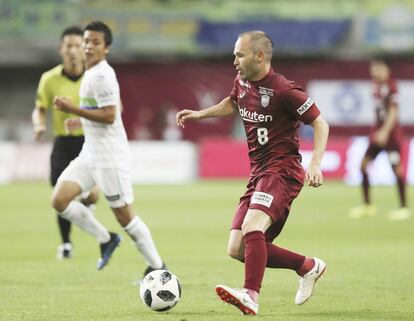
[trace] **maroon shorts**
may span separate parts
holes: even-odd
[[[276,173],[264,173],[250,178],[247,186],[247,190],[241,198],[232,222],[231,228],[240,230],[248,209],[257,209],[262,211],[269,215],[272,220],[272,225],[265,231],[266,240],[272,242],[281,232],[289,214],[290,208],[293,201],[298,195],[303,186],[304,180],[304,173],[302,168],[294,177],[287,171],[283,169]]]
[[[374,160],[381,151],[386,151],[390,155],[394,154],[398,154],[397,158],[399,158],[401,151],[401,142],[403,141],[404,137],[400,127],[397,126],[392,130],[390,134],[387,142],[385,146],[380,146],[374,142],[375,133],[378,131],[378,127],[373,129],[370,135],[370,142],[367,150],[364,157],[368,157]],[[391,157],[394,158],[396,157]]]
[[[365,154],[365,157],[367,157],[371,159],[375,159],[381,151],[385,151],[390,154],[391,153],[398,154],[397,159],[398,157],[398,162],[396,163],[399,163],[399,161],[401,153],[401,146],[399,142],[388,143],[386,146],[380,146],[373,142],[370,142],[370,143]]]

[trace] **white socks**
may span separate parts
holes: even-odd
[[[78,201],[71,201],[68,206],[63,212],[59,213],[63,218],[67,219],[82,229],[96,238],[99,243],[107,243],[110,239],[110,235],[106,228],[97,220],[90,209]],[[153,240],[149,229],[145,223],[137,216],[135,216],[128,225],[123,228],[130,236],[143,256],[149,266],[155,269],[160,269],[163,265],[163,261],[159,255]]]
[[[123,228],[128,233],[135,243],[139,251],[141,252],[149,266],[155,269],[159,269],[163,267],[163,262],[157,251],[149,229],[143,221],[137,216],[135,216],[128,225]]]
[[[70,221],[82,229],[96,238],[99,243],[107,243],[110,239],[110,235],[106,228],[97,220],[89,208],[84,205],[78,201],[71,201],[68,206],[63,212],[59,213],[62,217]]]

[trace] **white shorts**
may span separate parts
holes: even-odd
[[[69,181],[77,183],[83,192],[91,190],[96,184],[104,195],[108,202],[111,208],[117,208],[122,207],[133,202],[133,192],[131,178],[131,174],[128,169],[120,168],[97,168],[89,166],[84,160],[78,157],[72,161],[62,173],[58,179],[58,181]]]

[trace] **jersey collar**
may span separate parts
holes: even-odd
[[[271,77],[274,73],[274,71],[272,67],[270,67],[270,69],[268,73],[261,79],[256,81],[249,81],[254,85],[255,85],[263,82],[271,78]]]
[[[62,69],[61,74],[69,79],[74,82],[78,81],[83,75],[83,73],[81,74],[76,76],[70,75],[67,73],[65,71],[62,65]]]

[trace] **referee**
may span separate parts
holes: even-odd
[[[52,118],[54,141],[50,162],[51,168],[51,174],[50,179],[52,186],[55,186],[58,178],[62,172],[68,165],[81,151],[84,140],[82,129],[76,129],[68,133],[65,128],[65,121],[73,116],[53,108],[53,100],[55,96],[64,96],[68,97],[79,107],[79,90],[81,81],[84,71],[84,61],[82,48],[83,32],[81,28],[74,26],[64,30],[61,35],[59,52],[62,58],[62,63],[51,69],[43,73],[39,81],[35,106],[32,117],[35,140],[38,141],[42,138],[47,128],[46,113],[49,108],[52,114]],[[62,217],[57,215],[62,244],[58,246],[57,253],[57,259],[66,259],[72,257],[72,244],[70,238],[71,223]],[[95,188],[88,193],[82,195],[82,201],[85,205],[92,206],[96,202],[98,194],[97,188]]]

